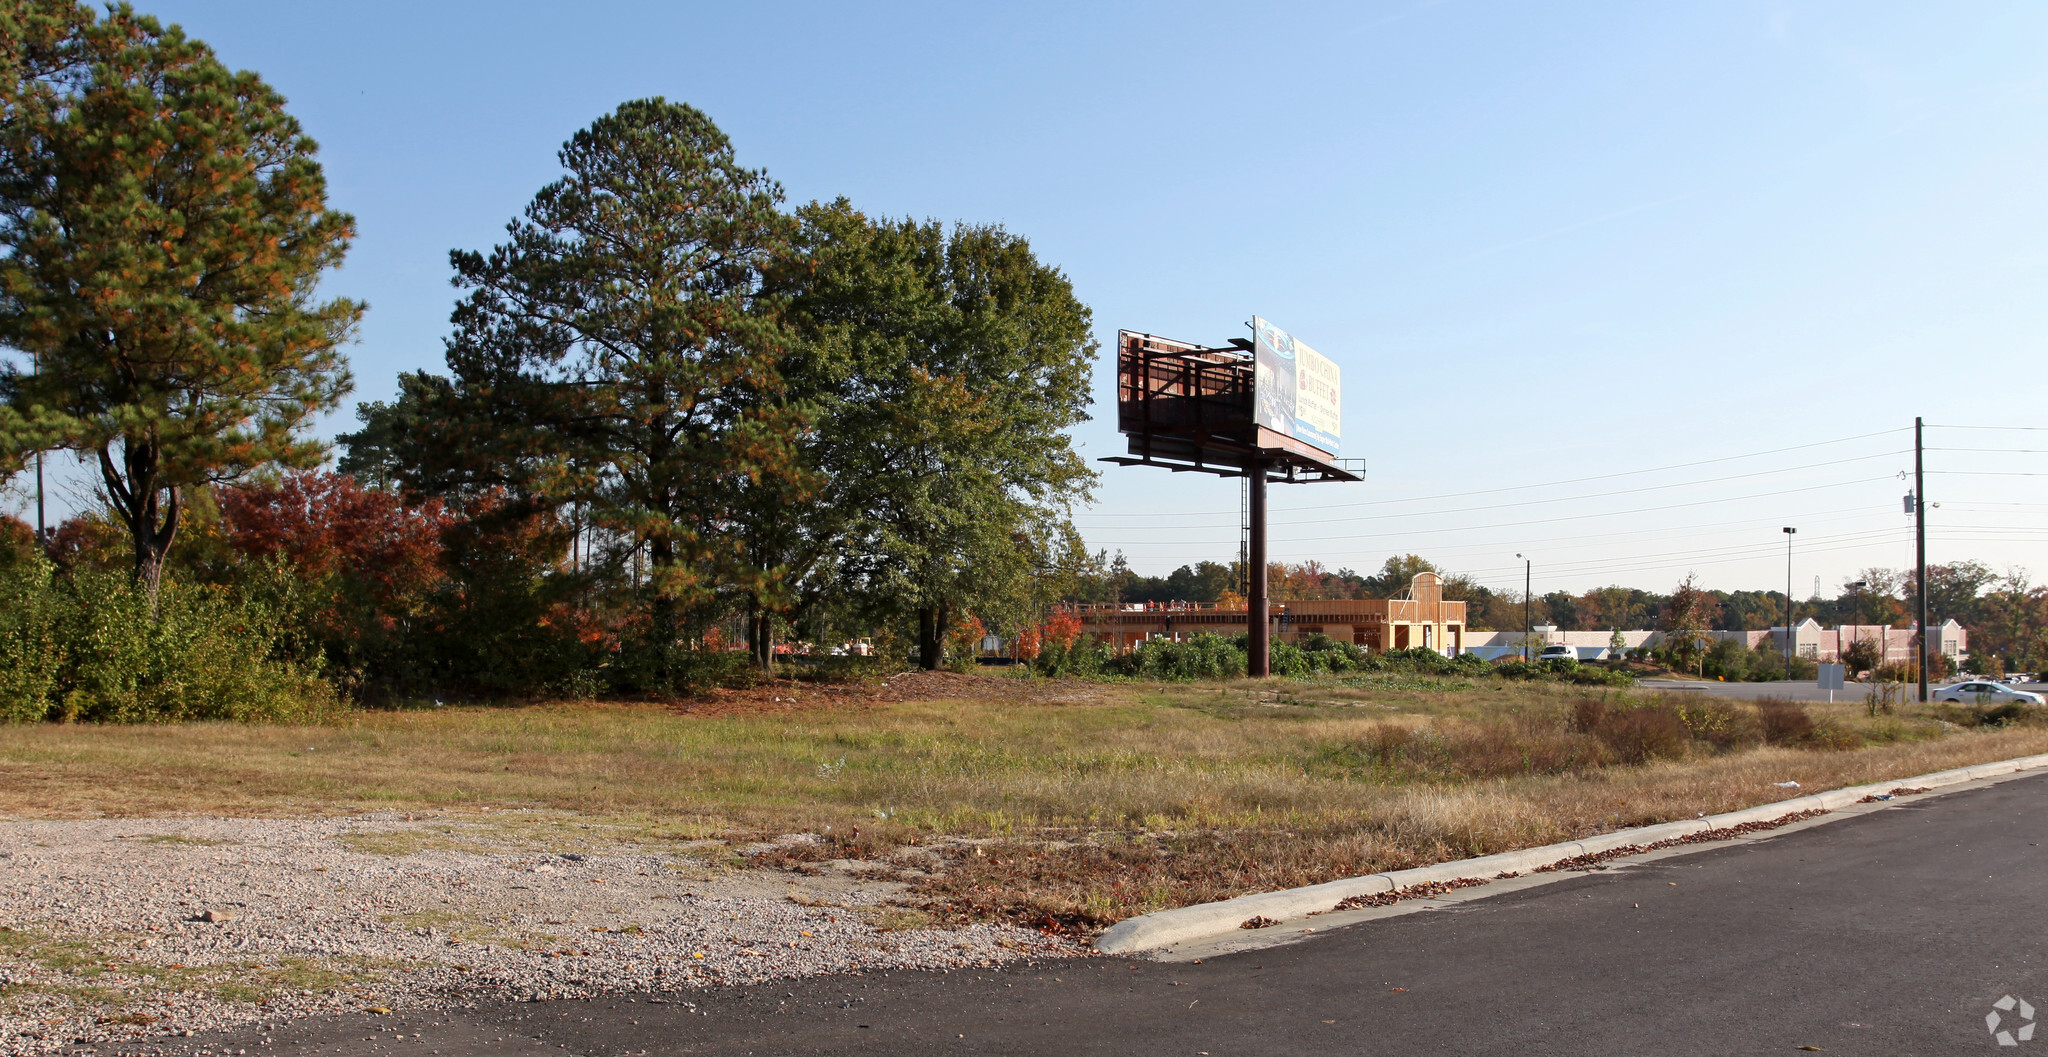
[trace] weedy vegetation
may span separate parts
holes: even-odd
[[[394,856],[491,837],[543,845],[567,828],[583,843],[665,845],[693,869],[778,833],[820,834],[745,862],[805,871],[835,860],[865,861],[909,882],[914,909],[936,920],[997,919],[1083,933],[1136,913],[1251,892],[1542,844],[1624,827],[1732,810],[1797,794],[1774,783],[1796,781],[1806,790],[1885,780],[2048,749],[2042,717],[1910,708],[1874,718],[1859,703],[1731,702],[1690,695],[1503,680],[1356,674],[1266,682],[1123,683],[1072,698],[1028,694],[1045,680],[952,676],[973,696],[894,702],[816,695],[798,711],[691,714],[654,704],[567,704],[347,713],[320,723],[0,726],[0,809],[15,814],[294,814],[400,810],[435,813],[435,826],[363,846]]]

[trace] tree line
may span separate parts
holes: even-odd
[[[457,298],[440,370],[403,374],[394,400],[361,404],[334,471],[308,427],[354,388],[344,352],[368,306],[319,292],[355,236],[354,218],[329,207],[316,146],[259,76],[227,69],[205,45],[128,7],[0,3],[0,344],[13,353],[0,368],[0,476],[17,477],[42,453],[72,453],[94,470],[104,503],[39,540],[14,518],[0,534],[9,564],[48,566],[11,589],[64,592],[74,571],[125,567],[148,612],[161,615],[186,582],[238,600],[290,578],[289,661],[354,687],[392,693],[561,689],[667,694],[730,674],[736,643],[753,667],[771,666],[781,639],[862,640],[936,668],[970,631],[1030,626],[1085,562],[1068,514],[1095,481],[1064,431],[1087,418],[1092,318],[1066,277],[1002,227],[869,216],[844,199],[791,206],[765,171],[746,167],[709,115],[663,98],[629,101],[572,135],[558,153],[564,175],[542,187],[492,248],[451,252]]]
[[[1786,624],[1786,594],[1780,590],[1706,590],[1686,582],[1665,593],[1616,585],[1579,592],[1550,591],[1526,599],[1529,624],[1573,631],[1688,628],[1718,631],[1759,631]],[[1929,622],[1956,621],[1970,631],[1972,670],[1979,672],[2037,671],[2048,662],[2048,585],[2034,585],[2022,569],[1999,574],[1981,562],[1968,560],[1928,566]],[[1271,563],[1267,572],[1273,600],[1376,599],[1396,596],[1422,571],[1443,575],[1445,598],[1467,603],[1468,627],[1476,631],[1521,629],[1525,601],[1520,591],[1496,591],[1412,553],[1389,557],[1380,569],[1365,575],[1344,567],[1333,571],[1316,562]],[[1162,577],[1133,574],[1121,553],[1091,555],[1070,599],[1077,602],[1243,602],[1244,567],[1241,562],[1204,562],[1181,567]],[[1914,620],[1919,585],[1912,570],[1865,568],[1830,597],[1818,595],[1793,602],[1792,621],[1814,620],[1826,628],[1854,624],[1904,628]]]

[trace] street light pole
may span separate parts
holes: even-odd
[[[1532,559],[1528,559],[1522,553],[1517,553],[1516,557],[1525,558],[1525,610],[1524,633],[1522,637],[1522,654],[1524,662],[1529,660],[1529,647],[1528,636],[1532,631],[1531,605]]]
[[[1926,499],[1924,483],[1923,437],[1924,425],[1921,417],[1916,416],[1914,429],[1915,433],[1914,502],[1916,546],[1918,673],[1918,700],[1924,704],[1929,698],[1928,607],[1926,577]]]
[[[1792,590],[1792,539],[1797,529],[1793,527],[1784,527],[1782,531],[1786,534],[1787,544],[1787,604],[1785,650],[1786,665],[1785,674],[1787,682],[1791,680],[1791,664],[1793,653],[1793,624],[1794,604]]]

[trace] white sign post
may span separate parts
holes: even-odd
[[[1828,691],[1830,704],[1834,702],[1834,692],[1845,687],[1845,666],[1841,664],[1819,664],[1817,686]]]

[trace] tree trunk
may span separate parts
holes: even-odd
[[[650,579],[653,589],[649,613],[650,617],[649,644],[658,651],[657,671],[665,681],[673,672],[672,662],[679,635],[677,603],[666,581],[666,574],[676,559],[672,542],[664,538],[649,539],[650,563]]]
[[[749,644],[754,662],[764,673],[772,675],[773,671],[774,615],[757,600],[750,600],[748,622]]]
[[[944,649],[950,608],[943,604],[919,609],[919,666],[926,670],[937,670],[944,666],[945,660]]]
[[[167,554],[179,530],[182,496],[179,488],[157,486],[157,458],[153,444],[123,444],[123,467],[117,467],[108,448],[102,446],[97,453],[107,494],[116,512],[130,532],[134,551],[134,582],[145,591],[152,614],[156,610]]]

